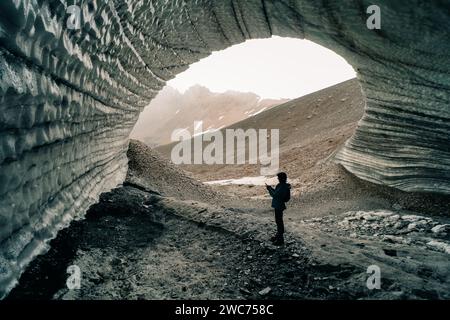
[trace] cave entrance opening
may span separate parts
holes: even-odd
[[[202,181],[214,183],[259,185],[272,180],[276,171],[283,169],[295,180],[315,163],[325,160],[350,137],[363,112],[363,97],[353,69],[341,56],[311,41],[291,38],[273,37],[266,39],[250,40],[214,53],[194,64],[187,70],[168,82],[166,86],[142,113],[131,135],[135,139],[141,140]]]

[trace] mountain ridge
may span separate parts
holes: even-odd
[[[194,85],[182,93],[170,86],[166,86],[142,113],[131,134],[131,138],[140,140],[153,147],[166,144],[171,142],[171,135],[174,130],[179,129],[183,129],[194,130],[194,121],[203,121],[203,130],[219,129],[230,125],[260,112],[289,101],[289,99],[264,99],[254,93],[250,92],[227,91],[222,93],[213,92],[201,85]]]

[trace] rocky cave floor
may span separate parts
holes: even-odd
[[[84,220],[75,221],[51,242],[49,252],[34,260],[20,279],[19,284],[9,295],[9,299],[286,299],[450,299],[450,256],[449,219],[444,217],[427,217],[405,213],[398,210],[349,211],[344,213],[311,218],[286,217],[287,232],[285,247],[274,247],[268,240],[274,229],[271,210],[244,206],[220,206],[189,200],[183,201],[154,194],[129,185],[125,185],[102,195],[100,202],[92,207]],[[381,271],[381,289],[369,290],[366,285],[369,265],[378,265]],[[78,265],[81,272],[81,289],[69,290],[66,286],[69,265]]]

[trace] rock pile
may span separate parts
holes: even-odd
[[[416,245],[425,247],[450,254],[450,224],[441,223],[429,217],[413,214],[408,214],[398,213],[386,210],[379,210],[375,211],[354,211],[348,212],[340,216],[328,216],[321,218],[315,218],[304,221],[305,224],[344,236],[350,236],[351,238],[372,239],[376,238],[383,242],[394,244]]]

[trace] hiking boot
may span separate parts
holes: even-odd
[[[284,238],[282,237],[277,237],[275,241],[272,243],[276,246],[280,246],[284,245]]]

